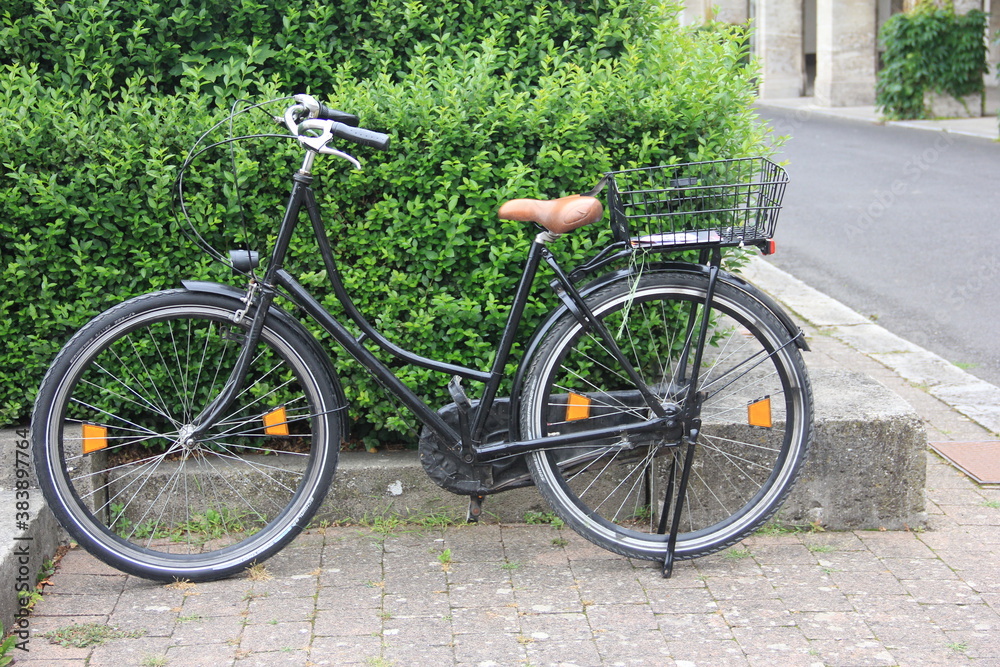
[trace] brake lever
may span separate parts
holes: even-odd
[[[330,120],[308,119],[296,127],[300,131],[316,130],[322,133],[317,136],[298,134],[297,139],[305,145],[318,153],[333,155],[349,162],[358,170],[362,169],[360,162],[352,156],[339,150],[326,145],[333,138],[332,129],[335,121]]]

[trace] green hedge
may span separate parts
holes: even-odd
[[[517,196],[554,197],[590,188],[603,171],[626,166],[758,154],[763,140],[751,110],[753,72],[744,67],[745,41],[727,27],[689,31],[653,3],[631,0],[604,2],[472,2],[445,7],[398,1],[338,4],[285,0],[262,3],[179,0],[118,2],[83,0],[63,5],[24,3],[24,11],[4,16],[0,40],[7,62],[0,70],[0,123],[13,130],[0,135],[0,272],[7,288],[0,300],[0,364],[7,380],[0,389],[0,422],[24,421],[43,370],[69,335],[97,312],[124,298],[191,278],[234,280],[187,241],[174,217],[170,186],[187,148],[238,94],[266,97],[306,91],[362,117],[363,125],[393,134],[391,152],[356,151],[366,168],[358,173],[332,157],[319,160],[317,186],[339,262],[360,307],[396,341],[424,355],[485,368],[506,316],[506,307],[533,231],[528,226],[498,222],[494,211],[503,200]],[[275,152],[273,140],[239,157],[250,233],[259,250],[274,226],[295,160],[293,147]],[[410,439],[416,426],[344,354],[333,352],[357,421],[355,433],[370,441]],[[210,160],[191,175],[190,196],[197,223],[225,249],[242,241],[229,178]],[[324,275],[302,233],[289,269],[323,295]],[[436,404],[447,402],[446,377],[407,367],[403,378]],[[557,250],[567,258],[583,258],[605,232],[603,224],[561,238]],[[545,287],[534,293],[523,335],[554,305]]]
[[[964,15],[957,15],[951,3],[940,9],[932,0],[922,0],[911,12],[894,15],[882,26],[879,37],[885,47],[883,69],[879,72],[876,89],[876,102],[889,119],[917,119],[929,117],[924,98],[925,91],[959,98],[984,91],[984,76],[988,70],[985,38],[986,14],[975,9]]]

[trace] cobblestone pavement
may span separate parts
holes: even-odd
[[[211,583],[159,585],[116,572],[77,548],[68,552],[31,621],[30,652],[17,663],[63,666],[182,665],[186,666],[317,665],[923,665],[1000,664],[1000,489],[981,489],[935,457],[928,455],[929,528],[921,532],[811,532],[757,535],[720,554],[677,564],[673,578],[665,581],[651,564],[617,557],[587,543],[568,530],[545,525],[486,525],[439,528],[396,528],[385,533],[369,528],[342,527],[311,531],[267,563],[263,574]],[[97,623],[142,636],[118,638],[88,648],[64,648],[39,635],[76,623]]]

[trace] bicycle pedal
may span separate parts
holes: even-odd
[[[471,402],[468,398],[461,383],[461,377],[457,375],[453,376],[448,385],[448,390],[454,402],[461,413],[468,414],[471,408]]]

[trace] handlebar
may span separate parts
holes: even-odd
[[[390,137],[382,133],[358,127],[359,117],[325,106],[310,95],[300,95],[293,96],[297,103],[286,110],[282,119],[284,123],[299,141],[318,153],[331,154],[346,158],[357,166],[357,162],[353,158],[327,145],[329,141],[335,137],[380,150],[387,150],[390,143]],[[315,132],[306,134],[310,130]]]

